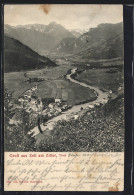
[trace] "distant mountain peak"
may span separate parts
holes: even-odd
[[[89,29],[71,29],[69,30],[77,39],[79,37],[83,34],[89,31],[87,30]]]
[[[65,27],[64,29],[64,25],[63,27],[62,25],[55,22],[52,22],[47,25],[47,29],[63,29],[67,31],[68,31]]]
[[[47,25],[52,26],[58,25],[57,24],[57,23],[53,21],[54,22],[52,22]]]
[[[41,24],[35,24],[19,25],[13,28],[13,27],[9,25],[5,26],[5,28],[4,33],[10,37],[14,38],[17,40],[18,40],[29,47],[33,50],[40,53],[40,54],[45,55],[45,53],[52,50],[62,39],[67,38],[74,37],[72,33],[70,32],[65,28],[61,25],[56,23],[57,22],[51,22],[51,23],[47,25]]]

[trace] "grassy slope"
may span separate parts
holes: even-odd
[[[113,93],[117,93],[119,86],[123,84],[123,71],[117,70],[117,72],[113,73],[108,73],[109,69],[90,69],[85,72],[83,72],[75,77],[77,78],[75,79],[79,79],[78,80],[86,83],[90,85],[95,86],[105,91],[110,90],[114,91],[113,92]]]
[[[38,68],[43,68],[47,66],[56,66],[56,64],[50,60],[50,59],[43,56],[41,56],[28,47],[24,45],[20,42],[12,38],[5,36],[4,43],[4,55],[5,72],[9,72],[25,70],[30,70]]]
[[[84,36],[84,41],[82,45],[80,43],[82,50],[82,51],[77,53],[72,57],[80,60],[81,59],[110,59],[118,57],[123,57],[123,25],[122,23],[119,23],[115,24],[101,24],[99,25],[95,28],[90,29],[89,32],[88,32],[81,36]],[[79,40],[81,38],[80,36]]]
[[[124,120],[123,109],[123,96],[120,96],[114,100],[112,100],[108,104],[101,108],[96,108],[90,112],[88,112],[83,116],[76,120],[72,120],[68,122],[64,121],[60,121],[56,126],[53,131],[46,132],[42,135],[42,140],[37,146],[37,151],[50,151],[65,152],[70,151],[70,152],[74,151],[81,152],[85,151],[90,152],[115,152],[119,152],[123,151],[124,147],[124,123],[123,118]]]
[[[5,86],[8,90],[9,91],[12,93],[13,99],[17,99],[21,94],[36,84],[34,83],[28,83],[24,82],[25,78],[24,77],[24,72],[13,72],[11,73],[5,73],[4,76],[4,84]]]

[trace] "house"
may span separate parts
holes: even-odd
[[[24,94],[24,98],[27,99],[31,98],[31,95],[27,94]]]
[[[92,109],[93,108],[95,107],[92,105],[87,106]]]
[[[118,91],[122,90],[122,87],[120,87],[119,86]]]
[[[75,120],[78,119],[79,116],[78,115],[74,115],[74,118]]]
[[[33,109],[31,110],[37,111],[38,110],[37,105],[37,99],[33,97],[32,96],[30,103],[29,101],[29,106]]]
[[[36,99],[38,98],[36,96],[32,96],[30,101],[29,104],[29,108],[30,106],[32,110],[36,112],[42,111],[43,105],[42,100],[41,102],[41,98]]]
[[[30,99],[31,98],[31,94],[27,94],[27,98]]]
[[[24,99],[21,97],[17,100],[22,103],[24,102]]]
[[[59,108],[56,110],[59,112],[61,112],[61,109]]]
[[[32,112],[32,108],[26,108],[26,112],[31,113]]]
[[[55,98],[55,103],[61,103],[61,98]]]
[[[16,125],[19,123],[15,120],[11,119],[10,118],[9,123],[10,125],[14,125],[12,124]]]
[[[38,112],[38,109],[36,105],[32,105],[31,109],[35,112]]]
[[[30,102],[33,106],[34,105],[37,104],[37,100],[32,98]]]
[[[37,90],[37,82],[35,86],[31,88],[31,91],[34,92]]]
[[[49,108],[53,108],[53,104],[51,102],[48,106]]]
[[[62,109],[65,110],[63,109],[67,109],[67,105],[63,105]]]
[[[112,90],[109,90],[109,93],[112,94]]]

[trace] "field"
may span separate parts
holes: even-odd
[[[72,83],[64,78],[64,76],[67,72],[69,68],[72,68],[72,66],[67,66],[62,65],[64,66],[59,66],[54,68],[38,70],[33,71],[21,72],[5,73],[5,85],[7,89],[11,92],[12,92],[13,99],[16,99],[21,95],[27,90],[36,84],[35,82],[25,82],[30,78],[44,79],[45,80],[41,82],[37,82],[37,91],[36,93],[37,97],[42,98],[60,98],[64,101],[69,105],[73,105],[78,104],[82,102],[94,100],[96,96],[93,90],[87,89],[77,84],[73,83]]]
[[[44,91],[46,87],[47,88],[48,81],[54,80],[60,77],[61,77],[62,74],[66,74],[68,67],[64,66],[60,67],[59,69],[59,67],[47,69],[43,69],[31,71],[25,71],[17,72],[5,73],[4,76],[4,82],[5,86],[8,90],[8,91],[12,92],[12,95],[14,99],[16,99],[27,90],[35,85],[35,82],[26,82],[27,78],[42,78],[46,81],[46,85],[44,89]],[[41,83],[42,82],[38,82],[37,85],[39,86]],[[24,76],[26,73],[26,77]]]
[[[112,90],[113,94],[118,95],[119,89],[119,87],[122,87],[123,89],[123,71],[119,69],[112,69],[112,71],[111,72],[109,68],[107,68],[102,69],[90,69],[83,72],[82,73],[77,75],[76,78],[78,80],[86,83],[92,86],[98,87],[100,89],[104,91],[107,91]]]
[[[12,94],[13,99],[17,99],[20,95],[30,88],[36,84],[32,83],[27,83],[23,80],[25,80],[24,76],[24,72],[13,72],[11,73],[5,73],[4,76],[4,84],[5,86]]]
[[[47,82],[43,82],[38,86],[37,95],[38,97],[43,98],[47,98],[52,97],[50,98],[55,98],[59,99],[59,98],[66,102],[69,105],[73,105],[78,104],[82,102],[95,99],[96,96],[93,90],[87,89],[77,84],[73,83],[72,83],[68,81],[63,78],[64,79],[60,79],[53,81]]]

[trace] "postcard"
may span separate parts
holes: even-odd
[[[4,125],[4,191],[124,191],[124,69],[123,5],[75,4],[9,4],[4,6]]]

